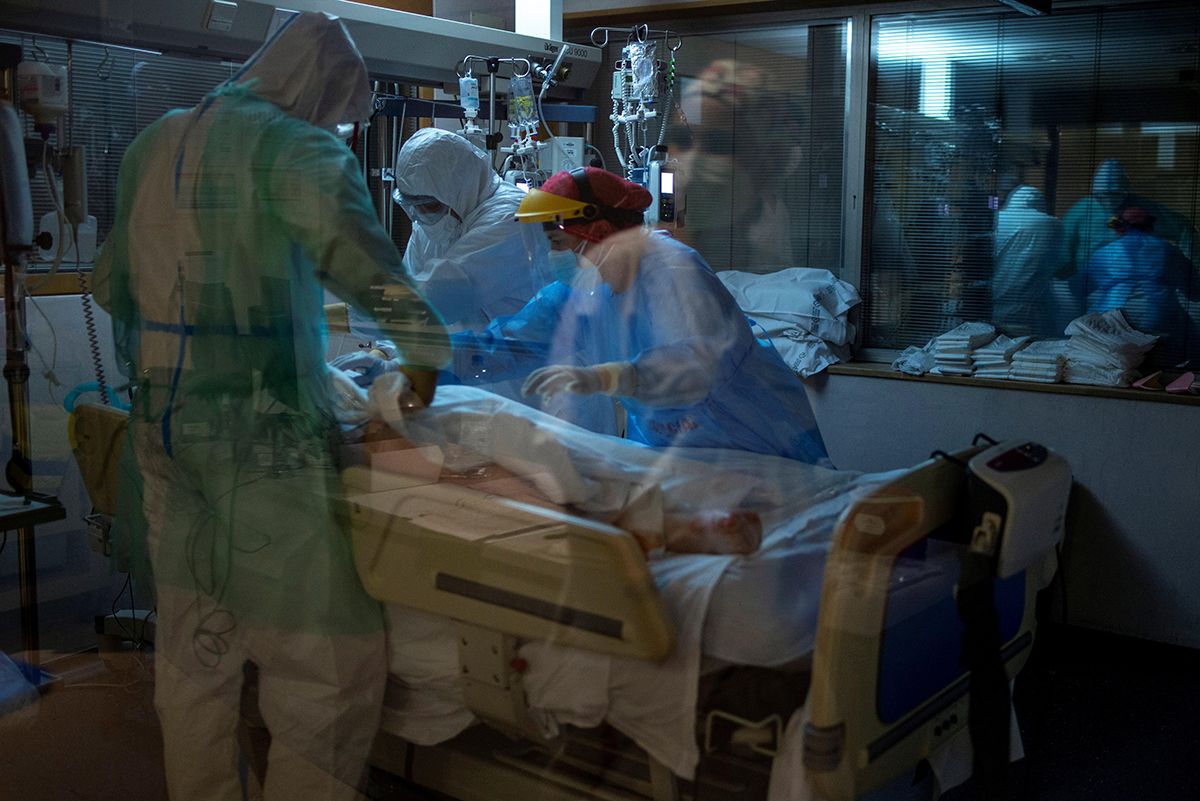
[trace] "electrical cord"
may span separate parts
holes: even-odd
[[[48,316],[34,296],[28,298],[32,307],[41,315],[49,330],[52,341],[52,351],[50,363],[47,364],[45,357],[41,350],[36,344],[32,337],[26,337],[26,342],[42,364],[44,371],[41,376],[47,380],[48,394],[53,404],[57,406],[59,401],[54,392],[54,388],[63,386],[55,372],[57,364],[58,346],[56,329]]]
[[[590,150],[596,153],[600,160],[602,168],[607,171],[607,164],[603,154],[600,150],[593,145],[585,143],[585,151]]]

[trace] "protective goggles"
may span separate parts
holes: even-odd
[[[449,207],[433,196],[414,195],[404,194],[397,188],[392,195],[393,199],[412,220],[426,224],[431,224],[438,221],[449,212]]]

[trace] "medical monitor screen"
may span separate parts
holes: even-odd
[[[674,172],[664,171],[660,175],[660,190],[661,194],[674,194]]]

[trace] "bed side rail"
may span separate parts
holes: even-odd
[[[858,798],[909,770],[967,724],[969,675],[961,665],[961,629],[955,604],[959,565],[961,512],[968,499],[967,478],[961,463],[941,458],[925,462],[852,504],[839,521],[823,584],[804,747],[806,771],[816,792],[831,801]],[[1010,679],[1028,657],[1034,626],[1034,595],[1041,584],[1020,573],[996,584],[997,607],[1001,607],[1002,659]],[[984,449],[975,448],[955,454],[962,463]]]
[[[347,497],[357,568],[369,593],[377,599],[440,614],[477,628],[525,639],[540,640],[612,654],[657,660],[666,657],[673,645],[673,631],[637,543],[628,533],[613,527],[451,483],[425,483],[405,488],[352,494]]]

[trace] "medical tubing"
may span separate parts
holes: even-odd
[[[627,179],[633,181],[634,176],[633,172],[637,167],[642,166],[642,161],[640,157],[640,149],[637,144],[637,137],[636,130],[633,123],[627,124],[626,137],[629,153],[627,164]]]
[[[585,143],[585,151],[590,150],[596,153],[600,160],[603,169],[608,170],[606,161],[601,150],[589,143]]]
[[[621,148],[620,139],[620,124],[616,121],[617,117],[615,107],[613,116],[614,122],[612,133],[614,144],[614,150],[617,156],[618,162],[624,171],[626,164]]]
[[[668,78],[666,90],[666,96],[662,115],[660,121],[660,126],[659,135],[656,143],[656,147],[661,147],[664,143],[671,114],[673,110],[674,98],[675,72],[676,63],[674,50],[671,50],[671,58],[668,67]]]
[[[72,245],[75,250],[75,265],[84,317],[85,331],[102,404],[111,405],[98,335],[98,330],[95,320],[94,310],[91,303],[91,294],[80,263],[80,250],[78,230],[78,223],[71,223]],[[62,233],[65,213],[61,199],[55,187],[52,197],[55,202],[60,232],[54,265],[43,283],[56,273],[61,264],[64,248]],[[47,171],[48,186],[53,184]]]
[[[663,146],[667,133],[669,117],[673,110],[673,95],[668,93],[664,104],[663,115],[660,121],[660,126],[658,138],[654,149]]]
[[[401,114],[397,123],[397,129],[399,132],[399,141],[404,141],[404,126],[406,123],[407,105],[406,102],[401,104]],[[393,190],[398,189],[397,182],[397,166],[399,155],[402,146],[395,149],[392,155],[392,182]],[[397,199],[394,190],[392,196],[393,200]]]
[[[52,352],[51,359],[48,364],[44,355],[32,338],[28,338],[28,343],[33,353],[37,356],[45,370],[41,376],[47,380],[48,394],[53,404],[57,406],[58,402],[55,396],[54,387],[63,385],[54,371],[57,365],[58,344],[56,331],[52,322],[34,296],[29,296],[30,305],[43,319],[50,333],[52,341]]]
[[[940,457],[945,459],[958,466],[965,471],[969,469],[966,462],[951,454],[942,450],[938,449],[930,452],[930,459]]]
[[[118,616],[117,604],[128,589],[130,597],[130,609],[136,609],[136,602],[133,591],[131,573],[127,573],[126,578],[121,588],[110,603],[110,609],[111,615],[117,625],[129,641],[134,643],[135,648],[140,649],[144,643],[143,637],[136,635],[127,628],[123,620]]]
[[[542,100],[541,94],[544,94],[544,83],[543,91],[538,97],[536,101],[536,108],[539,120],[542,126],[549,136],[551,145],[557,148],[564,161],[568,158],[568,155],[547,121],[544,116]]]

